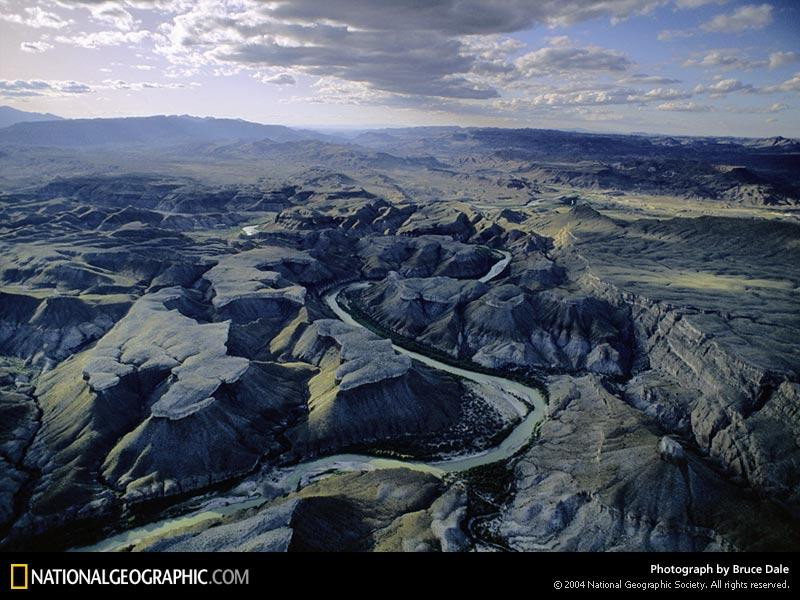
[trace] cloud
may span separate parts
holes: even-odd
[[[296,82],[295,78],[291,75],[287,73],[281,73],[276,75],[270,76],[265,76],[258,79],[264,83],[267,83],[279,85],[294,85]]]
[[[6,12],[0,13],[0,21],[4,21],[21,25],[37,29],[47,28],[52,29],[60,29],[66,27],[73,21],[65,19],[53,12],[45,10],[37,6],[33,7],[25,7],[22,13],[16,13]]]
[[[571,41],[569,37],[565,35],[558,36],[552,36],[546,38],[547,43],[551,46],[567,46],[571,45]]]
[[[689,59],[683,62],[683,67],[696,67],[715,68],[721,70],[731,70],[733,69],[746,70],[765,67],[770,63],[766,60],[755,60],[742,56],[741,50],[736,49],[724,50],[717,50],[712,50],[699,57]]]
[[[44,52],[54,47],[53,45],[45,41],[36,41],[34,42],[23,42],[20,44],[20,48],[23,52],[32,53],[39,53]]]
[[[551,107],[621,105],[632,104],[645,105],[667,101],[683,100],[692,97],[692,92],[673,88],[654,88],[647,91],[641,91],[633,88],[608,84],[597,84],[593,86],[579,86],[574,89],[553,89],[535,95],[526,100],[529,106],[547,106]]]
[[[725,4],[727,0],[676,0],[676,6],[680,9],[692,9],[697,8],[711,4]]]
[[[718,97],[726,95],[733,92],[752,92],[757,90],[753,85],[744,83],[736,79],[720,79],[714,83],[707,85],[699,84],[694,88],[694,92],[698,94],[707,94],[713,97]]]
[[[86,84],[74,81],[46,80],[14,80],[0,79],[0,96],[7,97],[54,96],[60,96],[89,93],[93,89]]]
[[[769,57],[769,69],[773,70],[787,64],[791,64],[800,60],[800,55],[796,52],[790,51],[784,52],[780,51],[771,53]]]
[[[629,102],[648,102],[664,100],[674,100],[690,98],[692,96],[691,92],[686,91],[673,88],[656,88],[642,94],[635,94],[628,97]]]
[[[670,41],[674,39],[681,39],[691,37],[696,33],[694,31],[689,29],[685,30],[675,29],[670,30],[663,30],[658,33],[657,39],[661,41]]]
[[[184,89],[188,87],[196,87],[196,83],[187,84],[176,82],[163,83],[157,82],[130,82],[122,80],[105,79],[101,85],[95,87],[95,89],[110,89],[115,90],[138,91],[154,89],[166,89],[170,90],[179,89]]]
[[[670,102],[665,102],[656,106],[657,110],[661,111],[682,112],[709,112],[710,106],[698,104],[693,102],[688,102],[668,101]]]
[[[69,80],[43,80],[39,79],[23,80],[16,80],[0,79],[0,97],[15,98],[40,96],[59,97],[79,95],[104,90],[137,91],[160,89],[174,90],[197,86],[197,83],[166,82],[166,83],[145,81],[141,82],[132,82],[116,79],[107,79],[100,83],[92,84]]]
[[[133,30],[137,22],[128,10],[121,6],[104,2],[89,7],[93,20],[112,26],[119,30],[125,31],[129,31]]]
[[[519,43],[501,36],[538,25],[566,24],[599,17],[619,19],[651,11],[665,0],[544,0],[538,3],[527,0],[440,0],[425,2],[407,0],[379,3],[363,0],[330,0],[325,2],[299,0],[259,3],[242,0],[227,5],[203,2],[173,17],[158,30],[164,39],[158,43],[158,51],[174,63],[196,68],[228,66],[235,70],[289,69],[317,77],[332,76],[389,93],[467,99],[489,99],[499,97],[498,86],[519,76],[510,56],[519,49]],[[553,50],[537,51],[521,63],[529,74],[557,71],[559,63],[567,70],[622,71],[631,63],[622,54],[600,49],[570,49],[562,36],[552,45]]]
[[[424,31],[404,31],[385,22],[383,30],[354,29],[347,25],[333,23],[275,21],[274,10],[260,6],[241,12],[224,12],[213,6],[205,5],[205,10],[199,9],[176,17],[173,23],[165,28],[168,44],[159,48],[170,60],[196,65],[203,64],[231,65],[236,68],[258,70],[265,68],[290,68],[317,76],[335,76],[344,80],[367,83],[377,89],[399,93],[478,99],[496,97],[497,90],[466,78],[476,59],[464,52],[465,47],[459,40],[443,35],[433,35]]]
[[[579,106],[613,105],[626,104],[631,95],[631,90],[615,90],[588,90],[573,92],[550,92],[537,95],[530,99],[530,104],[534,106],[549,106],[553,107],[578,105]]]
[[[65,44],[86,48],[97,48],[110,46],[131,45],[137,45],[148,39],[153,37],[152,33],[147,30],[126,32],[118,31],[103,31],[88,33],[83,32],[75,34],[55,37],[55,41]]]
[[[731,106],[726,109],[728,112],[742,114],[772,114],[782,112],[789,109],[790,107],[784,103],[774,103],[768,106],[750,106],[746,107],[738,106]]]
[[[787,64],[791,64],[800,60],[800,54],[792,51],[781,51],[771,53],[767,59],[753,59],[743,56],[741,50],[735,49],[712,50],[703,55],[684,61],[683,67],[697,67],[716,68],[723,71],[736,69],[741,70],[748,70],[766,68],[773,70]]]
[[[718,15],[701,25],[702,29],[709,32],[720,32],[731,33],[740,32],[748,30],[757,30],[762,29],[771,23],[773,19],[772,11],[773,7],[769,4],[761,4],[759,5],[751,4],[742,6],[730,13]]]
[[[157,63],[166,83],[117,80],[90,83],[90,89],[130,91],[174,88],[196,76],[240,76],[283,87],[282,101],[344,103],[453,114],[510,117],[513,105],[536,116],[566,114],[577,119],[616,119],[618,105],[630,120],[652,118],[654,110],[692,112],[723,109],[710,99],[733,93],[753,93],[748,98],[770,104],[756,92],[797,92],[797,77],[762,89],[722,76],[695,87],[675,78],[683,76],[674,63],[650,55],[619,52],[610,41],[603,47],[576,42],[595,32],[595,26],[567,31],[555,28],[598,19],[615,22],[662,8],[666,11],[705,8],[700,18],[677,12],[659,39],[679,39],[696,35],[698,44],[704,31],[742,31],[764,27],[774,18],[772,6],[751,0],[718,8],[722,0],[400,0],[380,3],[368,0],[104,0],[59,0],[50,4],[9,10],[15,23],[31,22],[46,30],[61,22],[62,31],[45,36],[20,35],[22,52],[41,52],[58,43],[89,49],[141,46],[126,58],[126,77]],[[778,68],[799,60],[796,52],[787,51],[743,56],[722,48],[690,56],[684,65],[714,70],[709,75],[732,69]],[[639,56],[671,76],[639,73],[633,59]],[[546,37],[542,48],[530,44],[530,36],[514,34],[535,28]],[[71,93],[56,87],[44,92],[24,87],[8,93]],[[101,60],[103,52],[86,53],[87,60]],[[92,66],[112,67],[108,77],[118,68],[105,60]],[[709,106],[689,101],[700,93]],[[114,51],[112,60],[121,60],[122,52]],[[703,72],[686,72],[687,79]],[[309,96],[288,98],[293,92]],[[138,74],[157,79],[152,72]],[[308,85],[290,87],[299,80]]]
[[[785,92],[800,92],[800,71],[791,78],[779,84],[765,87],[762,91],[766,93]]]
[[[628,84],[667,85],[681,83],[681,80],[662,76],[656,76],[639,73],[627,76],[617,81],[623,84]]]
[[[543,48],[520,56],[515,62],[520,71],[527,76],[575,71],[621,72],[629,68],[633,63],[620,52],[594,47],[581,48],[557,46]]]
[[[527,29],[537,24],[552,26],[567,25],[600,17],[619,19],[649,13],[657,7],[664,4],[664,0],[539,0],[535,2],[528,0],[430,0],[422,3],[417,0],[397,0],[387,3],[368,0],[278,0],[272,13],[275,18],[312,22],[327,21],[370,30],[393,28],[406,31],[433,31],[453,35],[507,33]]]

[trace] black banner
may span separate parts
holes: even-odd
[[[564,553],[419,555],[409,554],[191,554],[73,553],[60,554],[6,553],[0,571],[0,593],[94,588],[101,590],[183,587],[216,589],[227,588],[266,591],[294,582],[302,589],[333,582],[344,593],[349,585],[358,586],[382,576],[394,593],[405,587],[431,590],[431,586],[447,589],[471,585],[476,580],[505,586],[513,581],[530,592],[547,591],[552,593],[633,592],[698,592],[791,593],[795,554],[754,554]]]

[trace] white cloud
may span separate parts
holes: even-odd
[[[661,111],[684,112],[709,112],[710,106],[698,104],[693,102],[688,102],[668,101],[670,102],[665,102],[656,106],[657,110]]]
[[[583,106],[600,105],[610,105],[623,104],[627,103],[631,93],[627,90],[586,90],[575,92],[552,92],[536,95],[530,99],[530,104],[534,106],[562,106],[579,105]]]
[[[153,33],[143,30],[126,32],[118,31],[104,31],[89,33],[84,32],[75,34],[55,37],[55,41],[65,44],[86,48],[98,48],[107,46],[136,45],[144,41],[153,37]]]
[[[791,64],[800,60],[800,56],[797,52],[791,51],[784,52],[782,51],[771,53],[769,57],[769,69],[773,70],[787,64]]]
[[[291,75],[287,73],[281,73],[275,75],[260,77],[259,80],[264,83],[268,83],[278,85],[294,85],[296,82],[295,78]]]
[[[100,4],[88,6],[92,16],[92,19],[106,25],[110,25],[121,31],[132,31],[137,24],[137,22],[128,10],[121,6],[106,2],[101,2]]]
[[[668,85],[681,83],[681,80],[673,78],[661,76],[649,75],[641,73],[627,76],[617,81],[623,84],[630,84],[637,85],[635,84],[650,85]]]
[[[772,114],[782,112],[789,109],[790,107],[784,103],[774,103],[768,106],[731,106],[726,108],[727,113],[728,112],[739,114]]]
[[[599,85],[580,87],[576,89],[553,89],[537,94],[525,100],[529,106],[546,106],[551,107],[620,105],[633,104],[642,105],[687,99],[693,96],[691,92],[674,88],[655,88],[645,91],[612,85]]]
[[[106,89],[119,90],[138,91],[154,89],[167,89],[171,90],[178,89],[184,89],[188,87],[196,87],[196,83],[187,84],[176,82],[161,83],[159,82],[130,82],[123,80],[106,79],[95,89]]]
[[[59,80],[41,80],[37,79],[27,80],[16,80],[0,79],[0,96],[7,97],[54,96],[60,96],[89,93],[93,89],[88,85],[80,82]]]
[[[571,41],[569,37],[565,35],[558,36],[552,36],[546,38],[547,43],[551,46],[562,47],[571,45]]]
[[[4,21],[21,25],[37,29],[47,28],[52,29],[60,29],[70,25],[73,21],[65,19],[53,12],[45,10],[37,6],[33,7],[26,7],[22,13],[18,13],[6,12],[0,13],[0,21]]]
[[[34,42],[23,42],[20,44],[20,48],[23,52],[32,53],[39,53],[44,52],[54,47],[53,45],[45,41],[36,41]]]
[[[628,97],[628,100],[632,102],[649,102],[663,100],[674,100],[690,98],[692,96],[691,92],[686,91],[673,88],[656,88],[642,94],[635,94]]]
[[[709,21],[701,25],[701,28],[710,32],[726,32],[728,33],[762,29],[771,23],[773,19],[772,11],[773,7],[769,4],[752,4],[742,6],[730,13],[724,14],[719,14]]]
[[[725,4],[726,0],[676,0],[676,6],[681,9],[692,9],[701,7],[706,5],[713,4]]]
[[[698,57],[689,59],[683,62],[683,67],[694,67],[715,68],[723,71],[735,69],[746,70],[768,66],[768,60],[754,60],[742,55],[741,49],[718,49],[712,50]]]
[[[695,32],[689,29],[684,30],[676,29],[669,30],[664,30],[660,31],[657,37],[659,41],[670,41],[676,39],[680,39],[687,38],[693,36]]]
[[[782,92],[800,92],[800,71],[791,78],[781,83],[763,88],[763,91],[767,93]]]
[[[694,92],[698,94],[708,94],[713,97],[718,97],[726,95],[733,92],[751,92],[756,91],[753,85],[744,83],[736,79],[720,79],[714,83],[707,85],[699,84],[694,88]]]

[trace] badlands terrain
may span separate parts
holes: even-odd
[[[800,535],[800,142],[788,139],[693,138],[449,127],[376,130],[330,134],[229,120],[168,117],[48,121],[49,115],[0,128],[0,541],[3,550],[112,550],[607,551],[798,550]]]

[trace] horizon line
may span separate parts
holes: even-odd
[[[240,117],[209,115],[194,115],[187,113],[161,113],[146,115],[88,116],[78,117],[63,117],[55,113],[24,110],[5,103],[0,108],[8,108],[25,113],[54,116],[59,118],[51,120],[21,121],[0,129],[4,129],[22,123],[40,123],[68,121],[127,119],[140,119],[162,117],[182,117],[200,119],[232,120],[266,126],[278,126],[296,130],[308,129],[321,133],[327,131],[363,131],[417,129],[446,129],[450,128],[465,129],[535,130],[592,135],[606,135],[667,137],[676,138],[707,138],[753,140],[777,138],[795,140],[800,138],[785,135],[755,136],[700,134],[672,134],[660,132],[634,131],[600,131],[581,128],[568,129],[555,127],[537,127],[533,126],[513,127],[450,124],[393,126],[389,125],[363,125],[303,124],[293,125],[277,122],[264,122],[251,120]]]

